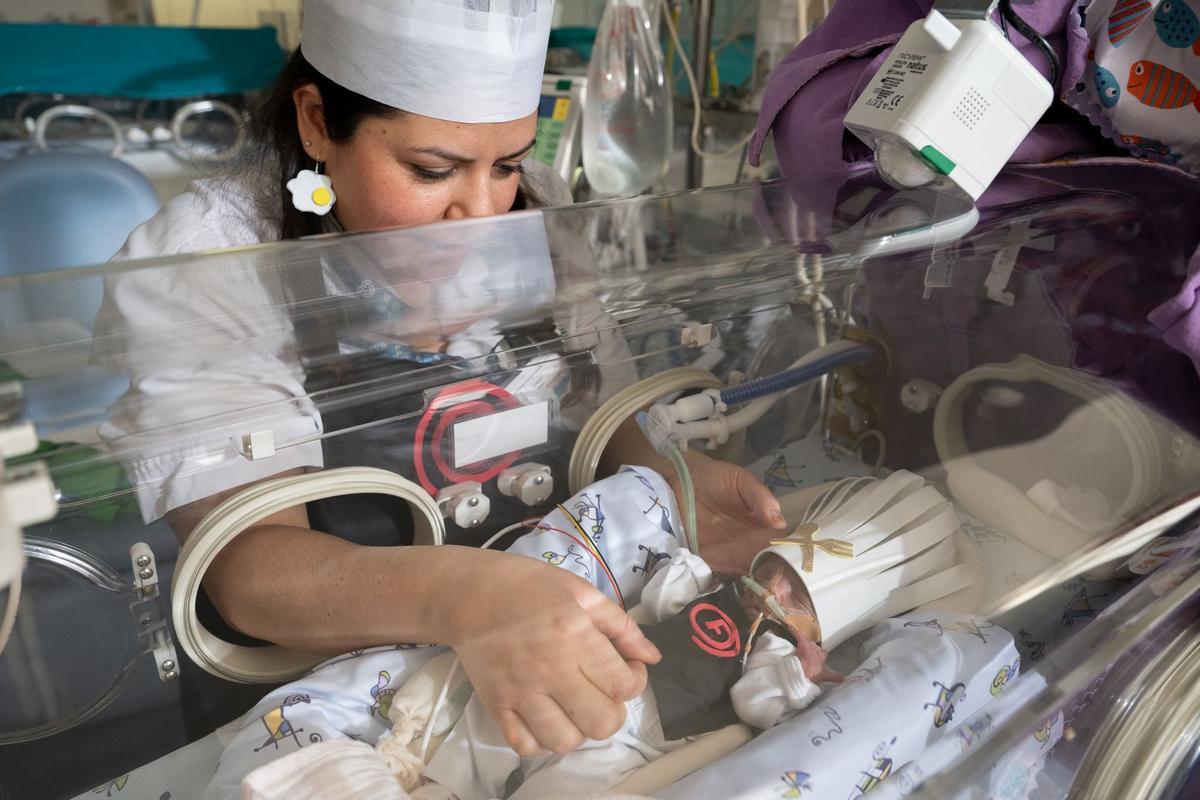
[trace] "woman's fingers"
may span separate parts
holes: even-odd
[[[527,694],[519,703],[515,710],[543,748],[561,755],[572,751],[579,747],[587,737],[579,729],[555,699],[545,694]],[[520,755],[527,755],[520,750],[514,747]]]
[[[512,710],[502,709],[491,711],[493,717],[510,747],[521,756],[526,757],[537,755],[543,751],[538,742],[537,738],[522,718]]]
[[[620,607],[576,575],[518,556],[497,553],[479,556],[479,579],[470,583],[476,589],[465,609],[471,611],[453,616],[449,643],[455,648],[478,694],[512,748],[525,757],[544,749],[565,754],[588,738],[603,739],[611,736],[624,720],[624,702],[640,693],[646,685],[645,662],[657,662],[661,655]]]
[[[639,661],[647,663],[657,663],[661,658],[661,653],[645,636],[637,624],[617,605],[592,587],[587,586],[588,591],[582,593],[584,597],[577,597],[580,605],[587,614],[595,628],[609,640],[621,658],[627,661]]]
[[[579,730],[589,739],[600,740],[607,739],[618,731],[625,720],[626,710],[624,702],[615,701],[605,692],[588,679],[585,673],[581,671],[578,676],[581,680],[563,697],[556,697],[560,705]]]
[[[753,520],[773,530],[785,529],[787,523],[782,514],[780,503],[768,487],[743,468],[736,467],[737,472],[734,477],[738,494]]]
[[[600,640],[579,658],[579,669],[588,681],[613,701],[622,702],[631,699],[641,693],[645,688],[647,676],[645,664],[640,661],[625,661],[608,640]]]

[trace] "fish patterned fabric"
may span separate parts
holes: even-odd
[[[1078,5],[1077,13],[1089,36],[1088,62],[1074,92],[1067,95],[1068,102],[1087,115],[1106,135],[1138,157],[1173,165],[1200,175],[1200,0],[1096,0]]]

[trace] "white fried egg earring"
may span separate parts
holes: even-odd
[[[316,162],[316,170],[301,169],[293,179],[286,182],[286,188],[291,192],[293,205],[298,211],[324,215],[329,212],[336,200],[331,180],[327,175],[320,174],[320,162]]]

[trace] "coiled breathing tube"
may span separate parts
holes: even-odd
[[[664,426],[644,411],[639,411],[635,416],[635,420],[657,453],[665,457],[671,462],[678,475],[684,504],[684,537],[689,550],[696,555],[700,555],[696,527],[695,496],[690,472],[675,436]]]
[[[729,406],[743,404],[755,399],[796,387],[844,366],[869,360],[875,356],[873,350],[865,345],[853,344],[848,346],[840,342],[829,346],[829,350],[813,361],[801,364],[778,373],[724,389],[719,392],[720,401]]]
[[[874,359],[877,354],[871,347],[846,340],[841,340],[820,347],[804,355],[784,371],[736,386],[710,389],[683,397],[670,404],[657,404],[650,409],[649,416],[671,436],[680,450],[686,451],[692,440],[707,440],[710,448],[724,443],[732,434],[746,429],[763,417],[783,395],[806,383],[813,381],[846,365]],[[736,412],[727,411],[733,405],[742,405]]]

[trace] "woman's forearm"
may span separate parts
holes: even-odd
[[[242,633],[306,652],[334,654],[381,644],[446,642],[452,637],[460,594],[470,591],[463,578],[488,565],[479,562],[506,555],[450,545],[435,547],[364,547],[309,529],[267,524],[242,533],[222,551],[205,576],[204,586],[225,621]]]
[[[632,417],[623,422],[611,438],[600,459],[596,479],[615,473],[624,464],[647,467],[653,469],[669,479],[672,473],[672,468],[669,461],[657,453]]]

